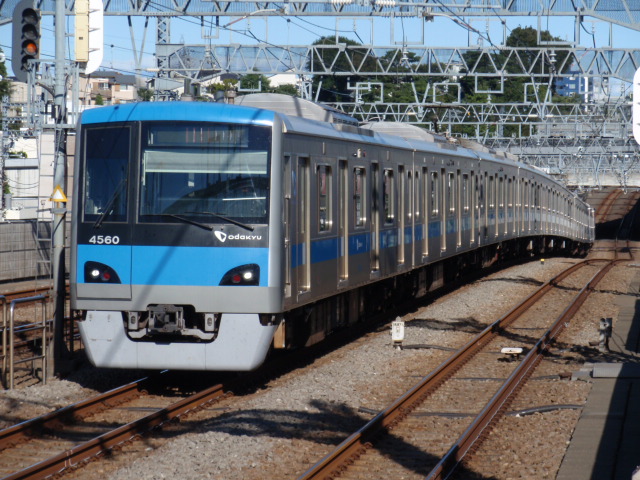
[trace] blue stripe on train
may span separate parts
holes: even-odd
[[[146,285],[214,286],[218,285],[224,274],[231,269],[244,264],[254,263],[260,266],[260,286],[267,286],[268,278],[268,248],[206,247],[143,246],[107,245],[78,245],[78,255],[77,276],[79,284],[84,282],[84,264],[88,261],[97,261],[110,266],[117,272],[123,284]]]
[[[328,239],[314,240],[311,245],[311,264],[334,260],[343,255],[341,248],[341,242],[339,238],[333,237]],[[372,248],[372,234],[368,232],[358,234],[349,235],[348,241],[349,255],[365,254],[370,252]],[[380,248],[382,249],[398,247],[398,228],[386,230],[380,232]],[[291,262],[294,269],[305,263],[305,250],[302,244],[293,244],[291,247]],[[433,222],[429,224],[429,237],[440,237],[441,226],[440,222]],[[414,241],[417,242],[424,240],[424,228],[422,224],[415,227],[415,237]],[[404,234],[404,243],[407,245],[412,243],[412,227],[405,227]]]

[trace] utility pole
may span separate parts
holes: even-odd
[[[66,171],[66,141],[67,137],[66,122],[65,80],[66,76],[65,59],[65,1],[56,1],[55,20],[55,83],[54,87],[55,123],[55,151],[53,209],[53,250],[52,267],[53,273],[54,319],[54,372],[58,374],[62,373],[66,348],[64,342],[64,325],[66,292],[65,271],[65,259]]]

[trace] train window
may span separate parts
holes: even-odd
[[[354,173],[354,192],[353,196],[354,200],[354,223],[356,227],[364,227],[366,219],[365,212],[364,196],[363,193],[365,189],[365,169],[361,167],[355,167],[353,171]]]
[[[384,218],[384,224],[393,224],[394,220],[394,211],[395,207],[394,202],[394,183],[393,170],[389,169],[385,169],[383,175],[383,196]]]
[[[129,127],[120,126],[105,128],[86,128],[84,134],[84,169],[83,176],[84,198],[84,221],[121,221],[126,220],[127,200],[127,186],[131,147],[130,139],[131,131]]]
[[[438,172],[431,172],[431,183],[430,187],[431,201],[431,216],[438,216],[439,212],[439,191]]]
[[[489,179],[488,194],[488,205],[491,209],[495,208],[495,186],[494,177],[490,175]]]
[[[331,166],[319,165],[316,170],[317,178],[317,186],[318,196],[317,200],[318,208],[318,228],[319,232],[325,232],[331,230],[332,222],[331,187]]]
[[[470,185],[471,198],[470,199],[471,203],[470,207],[471,211],[470,221],[471,225],[470,227],[471,231],[470,238],[470,243],[475,244],[476,226],[478,213],[477,182],[477,176],[472,170],[471,175],[471,187]]]
[[[513,197],[513,183],[512,178],[508,178],[507,199],[507,206],[512,209],[514,200]]]
[[[464,212],[468,212],[470,207],[469,204],[469,178],[468,174],[463,174],[462,177],[462,194],[463,210]]]
[[[417,169],[414,174],[413,190],[414,192],[414,203],[415,221],[417,222],[420,217],[421,206],[420,201],[420,175]]]
[[[269,172],[269,155],[271,139],[271,131],[269,127],[247,125],[207,124],[187,122],[144,122],[142,126],[140,178],[140,219],[145,222],[174,221],[175,214],[209,223],[227,223],[227,218],[250,223],[266,223],[268,212]]]
[[[447,186],[448,194],[447,204],[449,208],[449,213],[451,214],[455,213],[456,209],[456,194],[455,173],[448,173],[448,182]]]

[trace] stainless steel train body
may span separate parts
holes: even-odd
[[[141,103],[100,108],[84,112],[78,129],[71,277],[72,308],[85,312],[79,327],[91,362],[101,367],[206,370],[250,370],[262,363],[270,348],[311,345],[336,328],[361,320],[400,296],[420,296],[466,268],[480,268],[504,254],[517,255],[550,250],[583,251],[594,239],[593,211],[580,199],[541,172],[482,148],[470,149],[434,137],[419,129],[391,124],[355,125],[346,117],[295,98],[249,96],[242,106],[191,102]]]

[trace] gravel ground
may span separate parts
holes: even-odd
[[[449,353],[436,349],[393,349],[389,330],[369,334],[355,342],[317,360],[303,371],[294,371],[272,382],[262,390],[234,400],[233,407],[217,418],[200,422],[190,419],[179,429],[169,429],[162,437],[146,439],[133,448],[136,453],[125,462],[118,461],[115,454],[108,462],[95,462],[69,477],[111,479],[158,479],[169,478],[258,479],[293,478],[302,473],[352,432],[371,418],[370,414],[360,411],[360,407],[376,410],[386,407],[392,399],[379,396],[379,382],[396,387],[398,394],[429,371],[415,372],[415,364],[427,357],[437,366]],[[406,317],[405,344],[427,344],[454,348],[496,319],[549,278],[577,260],[553,258],[510,268],[478,281],[417,310]],[[0,421],[9,424],[87,397],[91,393],[125,381],[121,373],[97,371],[88,368],[65,380],[52,380],[45,386],[40,385],[4,393],[0,397]],[[594,307],[599,313],[584,315],[568,332],[571,342],[584,346],[598,339],[597,322],[601,316],[610,316],[616,318],[615,296],[627,292],[627,286],[637,272],[634,268],[618,267],[600,288],[601,292]],[[297,465],[286,477],[278,468],[284,459]],[[589,388],[580,388],[575,401],[585,400]]]

